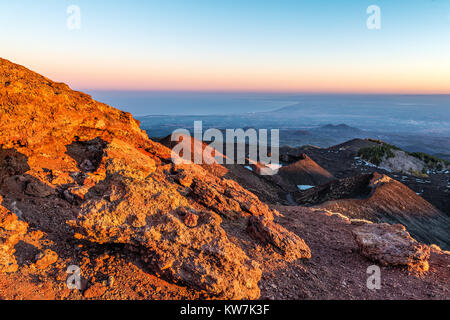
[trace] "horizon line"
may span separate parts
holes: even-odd
[[[200,93],[223,94],[231,93],[232,94],[280,94],[303,95],[371,95],[376,96],[381,95],[404,96],[449,96],[450,92],[408,92],[372,91],[366,91],[362,92],[358,91],[301,91],[279,90],[238,90],[224,89],[220,90],[214,89],[130,89],[124,88],[120,89],[114,88],[91,88],[73,88],[73,90],[78,91],[114,92],[129,92],[144,93],[148,92],[161,93]]]

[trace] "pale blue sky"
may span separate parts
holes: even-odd
[[[304,91],[364,91],[384,90],[413,91],[420,87],[450,93],[450,0],[386,0],[296,1],[210,0],[109,1],[15,0],[0,2],[0,26],[1,56],[27,66],[56,80],[67,82],[77,88],[110,89],[205,89],[234,90],[238,89]],[[379,5],[382,13],[382,29],[375,31],[366,29],[366,8],[371,4]],[[66,27],[67,7],[74,4],[81,8],[81,30],[70,30]]]

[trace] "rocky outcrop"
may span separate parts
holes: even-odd
[[[8,203],[16,203],[23,211],[22,219],[51,239],[53,252],[47,251],[36,257],[38,268],[44,270],[58,259],[58,254],[72,255],[66,243],[85,240],[100,247],[105,244],[121,246],[139,254],[146,269],[164,278],[212,296],[230,299],[254,299],[259,297],[258,281],[261,277],[261,269],[249,257],[249,247],[266,247],[266,241],[253,240],[250,246],[246,232],[248,217],[256,216],[271,222],[266,226],[272,247],[289,252],[297,247],[305,251],[307,247],[299,238],[271,221],[277,213],[234,181],[225,179],[201,166],[172,163],[171,149],[149,139],[131,115],[95,101],[88,95],[70,90],[68,86],[54,82],[8,61],[0,59],[0,172],[0,193]],[[7,252],[9,258],[16,238],[7,233]],[[293,254],[299,257],[308,256],[304,254]]]
[[[354,229],[353,234],[356,242],[360,250],[362,255],[382,265],[401,266],[405,266],[413,270],[424,271],[428,271],[429,267],[428,260],[430,256],[430,247],[419,243],[411,237],[404,226],[400,225],[390,225],[385,223],[383,224],[367,224]]]
[[[108,243],[127,244],[138,249],[148,267],[158,273],[174,280],[225,298],[233,299],[256,298],[260,295],[257,284],[261,273],[257,265],[253,265],[244,252],[229,240],[226,233],[221,226],[222,220],[217,214],[207,210],[197,211],[186,196],[186,187],[169,181],[167,176],[159,168],[155,168],[153,160],[147,157],[128,157],[133,154],[129,146],[114,141],[106,147],[104,156],[98,168],[104,168],[105,178],[88,192],[77,219],[69,223],[80,233],[75,236],[98,243]],[[223,184],[216,177],[210,176],[202,168],[197,169],[219,185]],[[236,201],[236,215],[242,210]],[[218,210],[225,218],[228,213]],[[210,206],[215,207],[214,201]]]
[[[25,222],[19,220],[16,215],[0,205],[0,273],[8,273],[17,271],[18,267],[17,262],[14,255],[15,251],[15,246],[23,237],[27,230],[28,226]],[[2,197],[0,195],[0,203],[3,201]]]
[[[199,167],[184,167],[182,170],[190,176],[193,177],[192,182],[189,187],[190,195],[194,200],[203,206],[222,215],[226,216],[230,219],[234,219],[252,216],[264,216],[272,221],[274,212],[265,204],[260,202],[260,200],[253,194],[239,186],[234,180],[222,179],[212,176],[201,175]]]
[[[425,163],[421,160],[417,158],[412,156],[405,152],[401,150],[391,150],[394,156],[390,157],[384,156],[381,163],[379,165],[380,168],[384,168],[391,171],[396,172],[405,173],[403,174],[420,173],[425,172],[427,168]]]
[[[396,284],[373,293],[366,289],[366,259],[359,254],[351,232],[358,225],[340,215],[303,207],[276,207],[281,213],[264,204],[254,195],[229,178],[231,169],[218,166],[205,167],[172,163],[170,149],[149,139],[130,115],[93,100],[87,95],[70,90],[66,85],[55,83],[22,67],[0,59],[0,226],[0,299],[216,299],[319,299],[428,298],[432,296],[441,299],[448,297],[448,285],[442,281],[448,273],[448,253],[433,249],[429,260],[431,267],[425,277],[411,277],[400,268],[390,268],[383,273],[383,282]],[[420,246],[402,238],[402,251],[412,259],[386,258],[386,250],[370,251],[374,258],[422,267]],[[361,183],[347,184],[351,193],[358,194],[361,185],[367,198],[391,183],[387,180],[369,177]],[[81,273],[80,290],[71,290],[65,285],[73,266]],[[323,193],[328,200],[341,199],[343,186],[333,185]],[[267,185],[248,180],[247,184],[262,189]],[[389,239],[390,231],[380,239]],[[323,199],[319,193],[314,199]]]
[[[260,292],[257,284],[262,273],[257,264],[253,264],[243,251],[229,240],[225,232],[220,226],[222,219],[216,214],[209,212],[196,212],[199,220],[195,227],[186,225],[182,216],[177,212],[149,214],[144,221],[128,219],[127,215],[123,216],[124,221],[113,214],[117,208],[106,209],[100,213],[91,207],[85,207],[77,224],[87,235],[86,239],[97,242],[128,244],[140,250],[142,256],[147,266],[158,274],[164,275],[173,281],[188,285],[193,288],[203,290],[226,299],[255,299],[259,297]],[[129,206],[133,209],[143,210],[126,200],[118,206]],[[96,207],[106,205],[103,203],[90,203]]]

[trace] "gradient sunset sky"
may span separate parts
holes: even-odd
[[[89,1],[35,0],[0,1],[0,56],[23,65],[54,80],[68,83],[72,88],[95,90],[198,90],[227,91],[402,93],[450,93],[450,0],[342,0],[338,1],[322,0],[280,0],[276,1],[228,0]],[[366,10],[369,5],[379,5],[382,15],[382,30],[369,30],[366,26],[367,15]],[[69,30],[66,25],[68,16],[66,12],[68,5],[78,5],[81,10],[81,30]]]

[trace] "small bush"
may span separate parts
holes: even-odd
[[[378,166],[379,166],[385,157],[387,159],[395,157],[393,150],[401,150],[397,147],[389,144],[384,143],[378,146],[377,146],[361,148],[358,153],[358,157],[359,156],[363,159],[372,163]]]
[[[423,171],[422,169],[422,172],[416,170],[412,170],[411,168],[410,172],[412,175],[420,178],[429,178],[429,176],[424,169]]]

